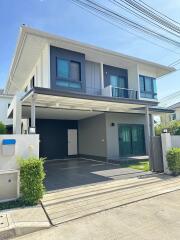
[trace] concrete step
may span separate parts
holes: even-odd
[[[49,205],[51,206],[46,206],[46,210],[47,210],[51,213],[55,212],[56,213],[57,213],[57,209],[61,208],[61,206],[65,207],[66,212],[68,208],[74,207],[74,204],[76,204],[76,210],[79,205],[80,207],[83,205],[90,204],[94,202],[95,202],[95,204],[99,201],[101,202],[109,199],[116,198],[117,200],[117,196],[126,197],[133,194],[142,194],[146,191],[152,192],[152,191],[156,190],[156,188],[170,187],[175,184],[177,184],[173,181],[167,181],[165,182],[157,183],[153,183],[149,185],[142,185],[134,186],[134,188],[127,188],[121,189],[121,188],[112,192],[105,192],[107,193],[92,195],[94,196],[81,197],[78,199],[67,201],[62,203],[57,202],[57,204]],[[179,181],[176,182],[179,184]]]
[[[77,187],[70,188],[57,191],[48,193],[44,195],[43,200],[44,204],[49,204],[55,200],[59,198],[62,199],[62,197],[70,197],[70,196],[74,197],[79,195],[80,194],[86,194],[91,193],[94,191],[99,191],[104,190],[115,187],[126,186],[132,186],[135,184],[145,184],[154,181],[160,181],[160,179],[162,175],[163,179],[167,178],[168,180],[169,176],[167,175],[156,174],[152,174],[148,176],[146,175],[142,175],[137,178],[128,179],[122,180],[113,180],[106,182],[102,182],[93,184],[85,185]]]
[[[57,193],[53,194],[51,199],[51,194],[45,197],[42,201],[44,207],[48,215],[51,220],[52,224],[56,225],[65,222],[69,221],[85,216],[109,209],[127,204],[156,196],[180,189],[180,177],[173,178],[165,175],[159,175],[159,177],[152,177],[148,179],[134,179],[134,181],[114,181],[107,183],[101,184],[97,184],[93,186],[80,187],[75,189],[60,191]]]

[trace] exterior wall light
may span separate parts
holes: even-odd
[[[162,130],[162,133],[168,133],[168,128],[167,130],[166,128]]]

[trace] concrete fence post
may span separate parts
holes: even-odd
[[[167,158],[166,156],[168,151],[172,146],[171,137],[170,133],[163,133],[161,134],[162,150],[163,158],[164,172],[168,174],[170,173],[170,171],[168,167]]]

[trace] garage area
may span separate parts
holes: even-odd
[[[96,160],[81,158],[76,158],[75,159],[59,160],[55,161],[49,160],[51,161],[46,161],[45,166],[46,177],[45,182],[45,186],[47,191],[54,191],[59,190],[91,184],[100,183],[116,180],[127,179],[144,176],[150,174],[150,172],[145,172],[140,170],[136,170],[129,168],[122,168],[119,163],[110,163]]]

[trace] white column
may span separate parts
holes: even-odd
[[[149,108],[147,105],[145,108],[145,122],[146,120],[145,125],[145,129],[146,143],[146,150],[148,155],[150,155],[150,127],[149,112]]]
[[[35,128],[36,125],[35,120],[36,122],[35,109],[35,97],[33,94],[31,102],[31,127],[34,128]]]
[[[20,95],[19,97],[18,95],[14,97],[13,102],[14,100],[13,113],[13,134],[21,134],[21,125],[22,109],[22,104],[20,99]]]
[[[164,172],[168,174],[170,173],[170,171],[168,167],[167,158],[166,156],[168,151],[172,146],[171,137],[170,133],[162,133],[161,136],[162,150],[163,158]]]
[[[101,61],[100,65],[100,69],[101,81],[101,89],[105,88],[104,87],[104,73],[103,68],[103,64]]]

